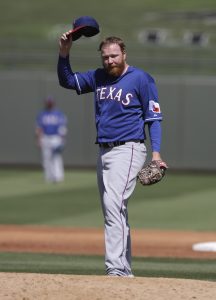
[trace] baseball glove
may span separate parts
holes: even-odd
[[[167,168],[165,166],[166,164],[160,160],[153,160],[155,161],[151,161],[147,166],[142,168],[142,169],[138,174],[137,178],[140,183],[145,186],[146,185],[151,185],[159,182],[165,176],[165,172]]]
[[[64,150],[64,146],[65,145],[61,144],[57,146],[52,149],[52,154],[59,154],[63,152]]]

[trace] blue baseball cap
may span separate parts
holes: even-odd
[[[99,33],[100,32],[98,23],[93,17],[87,16],[83,16],[74,20],[73,25],[73,29],[68,33],[72,35],[72,40],[74,41],[78,39],[83,35],[87,37],[90,37],[95,35]]]

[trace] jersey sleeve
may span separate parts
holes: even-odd
[[[76,88],[77,94],[83,94],[91,92],[95,91],[94,90],[94,85],[95,87],[94,80],[94,71],[87,71],[89,72],[81,73],[78,72],[74,74],[76,83]]]
[[[161,126],[160,121],[156,120],[156,121],[146,123],[149,125],[147,125],[149,130],[150,141],[151,143],[152,151],[155,151],[160,152],[161,138]]]
[[[141,99],[143,105],[144,119],[145,122],[151,122],[155,120],[162,120],[162,115],[159,102],[158,99],[158,93],[156,85],[154,79],[147,73],[143,75],[143,79],[141,83],[140,89]]]
[[[36,128],[41,128],[42,126],[41,117],[41,113],[39,113],[36,117],[35,124]]]
[[[67,121],[68,121],[66,116],[63,112],[59,111],[59,118],[58,133],[59,135],[64,136],[67,134]]]
[[[62,126],[67,126],[67,118],[64,114],[63,112],[59,111],[59,125]]]
[[[82,94],[86,93],[91,92],[94,90],[94,71],[90,71],[83,73],[74,73],[71,68],[68,55],[66,58],[59,56],[58,62],[57,71],[59,82],[60,85],[65,88],[75,90],[78,94]]]

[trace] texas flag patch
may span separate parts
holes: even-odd
[[[154,113],[161,113],[160,107],[159,103],[154,101],[155,100],[150,100],[149,103],[149,110],[153,112]]]

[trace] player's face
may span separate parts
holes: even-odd
[[[45,107],[48,111],[49,110],[53,109],[55,105],[54,102],[48,101],[45,103]]]
[[[111,75],[117,77],[119,76],[125,71],[126,67],[126,54],[124,53],[122,53],[122,51],[118,44],[108,44],[110,45],[106,45],[101,49],[101,53],[102,61],[104,68],[110,76]]]

